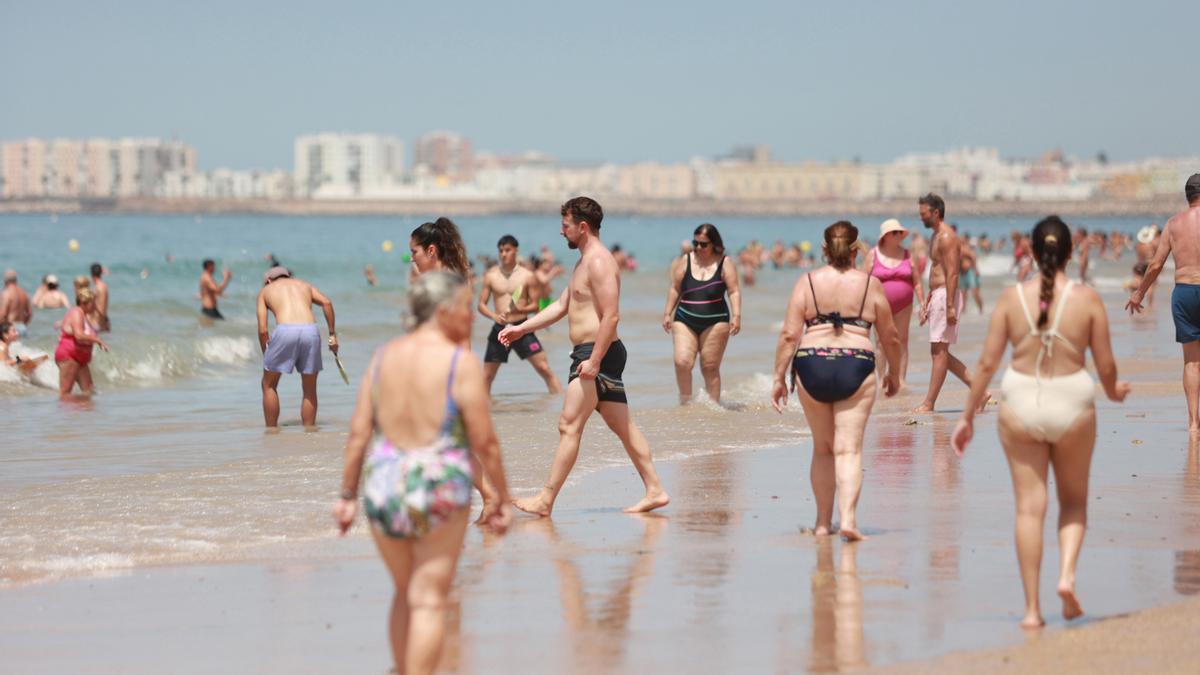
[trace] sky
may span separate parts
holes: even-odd
[[[1193,1],[912,2],[859,0],[854,2],[650,2],[414,2],[202,1],[188,3],[136,0],[115,3],[0,0],[0,139],[147,136],[180,139],[195,146],[201,168],[291,168],[294,137],[322,131],[376,132],[400,136],[410,150],[416,136],[441,128],[470,136],[477,149],[506,153],[539,150],[568,161],[676,161],[720,155],[738,144],[767,144],[776,159],[888,161],[905,153],[968,146],[996,146],[1004,156],[1032,157],[1054,148],[1088,159],[1103,151],[1113,160],[1200,154],[1196,117],[1200,107]]]

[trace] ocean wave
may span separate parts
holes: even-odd
[[[233,367],[252,362],[257,357],[258,349],[254,341],[247,337],[205,336],[179,346],[175,344],[134,342],[114,344],[111,352],[94,351],[91,369],[96,381],[103,385],[122,385],[139,386],[150,385],[171,379],[201,374],[208,370]],[[31,378],[25,378],[13,368],[0,364],[0,383],[15,385],[37,385],[43,387],[58,388],[58,369],[51,358],[34,370]],[[21,355],[32,357],[47,353],[41,350],[25,349]],[[37,390],[29,387],[30,394]]]

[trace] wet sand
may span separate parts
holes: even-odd
[[[472,531],[460,567],[443,670],[460,672],[831,671],[912,662],[960,651],[1014,647],[915,666],[917,670],[1057,664],[1056,646],[1107,645],[1136,669],[1158,658],[1155,643],[1113,638],[1127,622],[1146,634],[1195,627],[1200,606],[1193,603],[1128,619],[1115,617],[1200,594],[1200,456],[1187,446],[1175,397],[1142,397],[1126,409],[1101,401],[1101,439],[1093,479],[1089,531],[1080,566],[1079,591],[1088,618],[1064,631],[1053,593],[1055,507],[1051,507],[1042,587],[1048,626],[1034,646],[1022,646],[1021,593],[1011,542],[1011,493],[992,413],[981,416],[967,461],[954,458],[946,442],[957,416],[952,412],[913,419],[904,412],[918,397],[881,402],[867,436],[860,521],[869,539],[856,545],[802,534],[814,516],[807,478],[809,445],[714,454],[661,463],[661,472],[675,499],[661,515],[625,516],[618,509],[638,499],[640,485],[631,467],[616,467],[589,474],[567,486],[553,521],[522,519],[504,539]],[[264,547],[236,565],[139,567],[110,577],[73,579],[6,589],[0,611],[0,652],[11,672],[385,672],[389,666],[385,622],[391,587],[360,524],[351,538]],[[943,406],[953,412],[964,391],[951,383]],[[1087,660],[1066,660],[1067,669],[1086,668]],[[799,427],[802,416],[793,409],[787,418]]]

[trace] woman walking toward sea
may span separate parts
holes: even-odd
[[[970,395],[951,440],[960,457],[972,439],[974,415],[1009,343],[1013,346],[1012,361],[1002,377],[998,429],[1011,472],[1016,508],[1016,549],[1025,596],[1025,613],[1020,625],[1032,628],[1044,625],[1038,600],[1047,494],[1048,469],[1053,466],[1059,506],[1060,573],[1057,589],[1064,619],[1073,619],[1084,613],[1075,592],[1076,566],[1086,527],[1090,465],[1096,437],[1095,383],[1085,368],[1085,350],[1090,348],[1099,379],[1109,400],[1122,402],[1131,389],[1128,382],[1118,381],[1105,308],[1097,291],[1068,280],[1064,272],[1072,252],[1071,231],[1056,215],[1039,221],[1032,234],[1032,254],[1040,270],[1040,277],[1004,290],[994,310]]]
[[[712,401],[719,403],[721,395],[720,366],[729,338],[741,331],[741,298],[735,262],[726,256],[721,235],[714,225],[705,223],[695,228],[691,251],[676,259],[671,268],[671,282],[662,324],[665,331],[673,336],[675,370],[681,405],[691,400],[693,387],[692,372],[698,354],[707,394]]]
[[[913,311],[913,300],[914,292],[920,305],[924,305],[924,292],[918,267],[913,264],[909,251],[904,248],[903,242],[910,232],[896,219],[889,219],[880,224],[880,236],[876,246],[868,255],[866,270],[882,284],[899,336],[901,348],[899,377],[901,387],[906,386],[908,359],[909,328]]]
[[[491,419],[487,390],[480,361],[461,344],[469,338],[473,316],[472,292],[459,275],[435,270],[416,279],[408,296],[417,327],[409,335],[387,342],[376,353],[361,383],[347,441],[341,496],[332,509],[339,529],[345,534],[357,515],[360,477],[364,483],[364,507],[373,538],[395,584],[389,631],[397,673],[434,673],[444,640],[447,599],[465,536],[471,500],[472,470],[469,454],[474,452],[501,498],[487,524],[502,533],[511,521],[507,484]]]
[[[856,519],[856,508],[862,484],[861,446],[866,424],[876,396],[875,351],[869,334],[873,325],[888,362],[883,386],[888,397],[899,391],[899,338],[881,282],[853,267],[858,231],[850,222],[840,221],[825,229],[823,250],[828,265],[803,275],[792,291],[776,353],[772,401],[776,410],[782,413],[790,393],[786,377],[790,369],[793,386],[797,391],[814,440],[810,476],[817,507],[814,535],[829,535],[835,531],[832,521],[836,494],[842,537],[850,542],[862,538]]]

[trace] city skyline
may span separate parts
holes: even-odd
[[[511,8],[379,7],[347,12],[307,2],[248,7],[221,2],[201,7],[167,7],[136,1],[114,9],[58,2],[0,7],[0,54],[22,67],[0,71],[0,84],[11,94],[0,112],[0,138],[150,136],[182,139],[196,147],[199,167],[288,168],[295,137],[325,131],[382,133],[411,142],[432,129],[451,129],[472,139],[479,150],[509,154],[538,149],[566,162],[684,161],[748,143],[768,144],[779,159],[888,161],[907,153],[970,146],[999,147],[1006,156],[1033,157],[1053,148],[1089,160],[1102,151],[1115,160],[1200,154],[1200,143],[1183,135],[1200,98],[1175,71],[1190,61],[1185,2],[1147,2],[1132,13],[1125,4],[1069,2],[1034,8],[975,8],[940,2],[910,7],[800,7],[776,2],[665,8],[618,2],[593,11],[538,1]]]

